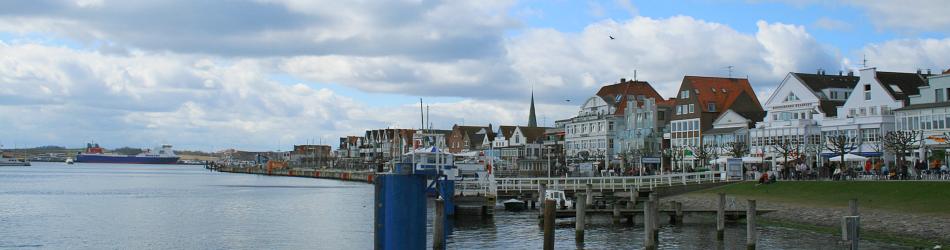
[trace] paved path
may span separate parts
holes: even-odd
[[[859,213],[861,217],[861,228],[874,231],[940,241],[945,243],[950,241],[950,216],[942,215],[927,215],[907,214],[877,209],[859,208]],[[759,200],[756,208],[767,209],[773,209],[777,211],[760,216],[770,219],[822,226],[840,227],[841,217],[848,213],[848,207],[817,207],[785,202],[778,202]],[[662,202],[678,201],[683,203],[684,208],[711,208],[716,207],[719,197],[715,194],[698,194],[694,193],[665,198]],[[727,196],[727,209],[744,209],[746,205],[746,199]]]

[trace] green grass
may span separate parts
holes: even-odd
[[[859,199],[859,209],[868,208],[922,214],[950,215],[950,182],[933,182],[911,181],[902,182],[892,181],[859,181],[855,182],[845,181],[819,181],[785,182],[780,181],[773,184],[761,185],[751,182],[745,182],[699,191],[703,193],[717,193],[724,192],[729,195],[766,200],[797,203],[816,206],[835,207],[847,207],[850,199],[855,198]]]

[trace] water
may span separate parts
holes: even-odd
[[[304,178],[278,177],[210,172],[197,166],[172,166],[89,164],[34,163],[33,167],[0,167],[0,248],[87,249],[373,249],[372,185],[361,183]],[[450,249],[541,249],[542,237],[534,212],[514,213],[499,211],[492,220],[467,219],[454,222],[454,233],[446,240]],[[587,230],[586,243],[579,246],[574,243],[573,225],[560,227],[556,231],[558,249],[630,249],[642,247],[642,227],[613,226],[609,217],[596,217]],[[696,223],[683,226],[662,226],[661,231],[661,249],[742,249],[745,241],[744,225],[732,225],[728,228],[725,243],[715,243],[715,225],[709,223]],[[760,226],[760,249],[842,249],[835,237],[806,231]],[[899,246],[876,242],[862,242],[862,249],[895,248]]]

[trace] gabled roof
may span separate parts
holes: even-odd
[[[499,128],[500,132],[501,130],[502,135],[505,139],[509,139],[513,133],[516,127],[517,126],[510,126],[500,125]]]
[[[642,81],[628,81],[622,78],[620,83],[604,86],[598,91],[596,95],[601,98],[607,103],[615,107],[615,115],[623,115],[626,105],[628,96],[644,96],[644,98],[654,98],[658,102],[664,99],[659,94],[648,82]],[[618,100],[618,96],[621,98]]]
[[[909,104],[909,96],[919,94],[919,87],[928,85],[927,79],[922,75],[914,73],[888,72],[876,71],[876,78],[889,93],[897,100],[901,100]]]
[[[792,75],[798,79],[813,92],[821,92],[825,89],[834,88],[853,89],[859,80],[859,76],[847,75],[833,75],[819,74],[797,73],[792,72]]]
[[[537,142],[543,139],[545,132],[548,128],[544,127],[518,127],[526,138],[527,143],[528,142]]]
[[[743,78],[729,78],[717,77],[695,76],[685,76],[683,80],[684,84],[689,83],[691,94],[696,96],[703,112],[708,112],[705,108],[708,103],[712,102],[716,103],[716,112],[732,109],[732,104],[743,95],[747,95],[756,106],[758,106],[758,110],[762,110],[761,106],[748,80]],[[745,117],[752,117],[753,121],[758,117],[764,115],[764,110],[761,114],[748,114],[741,112],[736,112]],[[699,95],[692,90],[699,90]]]
[[[839,106],[843,106],[845,102],[846,101],[838,100],[820,100],[819,105],[820,103],[820,108],[827,118],[828,117],[836,117],[837,115],[837,107]]]

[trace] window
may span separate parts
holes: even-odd
[[[945,100],[944,93],[944,89],[935,89],[935,102],[944,102]]]
[[[688,107],[689,113],[694,113],[694,104],[689,104],[689,109]]]
[[[796,101],[800,99],[793,93],[790,93],[786,98],[785,102],[792,101]]]
[[[844,92],[844,99],[848,99],[850,92]]]
[[[869,113],[871,114],[869,115],[877,115],[877,109],[879,108],[875,107],[870,107],[869,109],[870,109]]]
[[[663,120],[665,116],[665,111],[657,111],[658,120]]]
[[[687,90],[682,90],[680,94],[680,98],[689,98],[689,91]]]
[[[716,112],[716,107],[715,103],[708,103],[707,106],[707,110],[710,112]]]
[[[830,91],[830,98],[833,99],[837,99],[838,97],[837,92],[835,91]]]
[[[871,93],[869,92],[865,92],[864,95],[865,100],[871,100]]]
[[[864,91],[870,91],[871,87],[870,88],[870,84],[865,84],[864,87]]]
[[[859,109],[859,113],[861,116],[865,116],[867,115],[866,108],[863,107]]]

